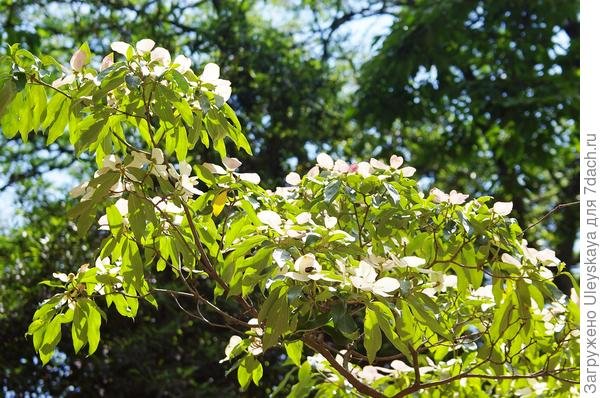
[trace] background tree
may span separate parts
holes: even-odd
[[[579,38],[578,3],[570,1],[454,1],[442,2],[425,0],[401,8],[389,35],[382,39],[381,50],[362,67],[355,115],[366,127],[373,126],[380,132],[352,142],[348,151],[380,149],[383,154],[401,150],[432,179],[443,187],[458,186],[473,194],[490,194],[514,202],[521,225],[529,225],[557,205],[576,201],[579,193],[579,126]],[[572,267],[578,263],[575,243],[579,226],[577,205],[559,211],[537,228],[527,231],[527,239],[545,241],[557,247],[558,256]],[[557,282],[566,292],[571,284],[564,279]]]

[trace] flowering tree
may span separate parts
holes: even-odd
[[[241,162],[226,155],[231,148],[251,152],[234,112],[227,102],[231,94],[230,82],[219,77],[219,67],[209,62],[198,77],[191,68],[191,60],[180,55],[175,58],[148,38],[134,45],[115,41],[97,69],[86,44],[76,51],[66,69],[49,56],[36,57],[15,45],[0,60],[0,121],[4,135],[26,139],[32,132],[45,134],[48,145],[66,133],[77,154],[93,154],[99,167],[93,177],[70,191],[80,201],[68,211],[81,235],[93,228],[107,231],[101,245],[78,270],[44,283],[60,291],[40,305],[27,332],[44,364],[50,360],[66,326],[70,326],[74,350],[97,351],[105,308],[114,307],[121,316],[135,318],[141,300],[156,306],[155,295],[171,295],[185,313],[202,322],[220,325],[232,333],[223,361],[231,362],[242,388],[259,383],[263,373],[261,357],[266,350],[281,349],[297,372],[283,379],[296,381],[289,395],[401,397],[418,392],[423,396],[445,396],[454,392],[508,396],[570,396],[578,391],[579,319],[576,289],[568,299],[551,282],[565,267],[551,250],[530,248],[511,214],[513,204],[484,197],[471,200],[457,191],[421,193],[413,176],[415,168],[404,166],[402,157],[349,164],[320,153],[315,166],[306,175],[288,174],[287,185],[272,191],[261,188],[258,174],[239,172]],[[199,144],[219,153],[222,164],[187,164],[187,153]],[[181,282],[178,290],[162,288],[155,275],[167,272]]]

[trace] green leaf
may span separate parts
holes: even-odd
[[[102,131],[106,126],[107,121],[104,119],[96,121],[90,126],[81,132],[81,134],[77,141],[74,143],[77,155],[79,155],[97,141],[101,136]]]
[[[61,95],[55,95],[48,104],[46,120],[44,121],[43,126],[48,122],[49,129],[48,132],[47,145],[52,143],[63,134],[67,125],[69,118],[70,101]],[[54,107],[58,107],[55,111]]]
[[[55,317],[52,321],[49,322],[47,326],[43,337],[42,344],[39,351],[40,358],[44,366],[51,359],[54,352],[56,346],[61,338],[61,324],[59,320]]]
[[[335,328],[341,332],[346,337],[355,339],[358,338],[358,327],[356,323],[350,313],[348,312],[347,307],[345,302],[340,300],[335,302],[331,308],[332,314],[332,318]]]
[[[129,196],[128,201],[128,218],[130,225],[131,229],[138,240],[141,240],[145,234],[146,226],[146,222],[147,218],[143,208],[142,200],[138,196],[134,194]]]
[[[78,300],[75,305],[74,310],[73,321],[71,330],[72,338],[73,345],[75,353],[78,353],[81,349],[87,342],[87,322],[86,315],[83,308],[81,303]]]
[[[452,340],[452,336],[449,331],[442,326],[439,320],[435,319],[432,313],[438,313],[429,310],[423,305],[422,298],[418,299],[415,295],[405,297],[416,318],[427,325],[432,331],[449,340]]]
[[[175,149],[177,160],[180,162],[185,161],[187,155],[188,147],[188,142],[186,129],[182,126],[177,127],[176,145]]]
[[[382,337],[380,328],[378,323],[377,314],[367,307],[365,312],[364,327],[364,336],[363,343],[366,350],[369,363],[373,363],[377,353],[381,347],[382,343]]]
[[[131,74],[129,74],[125,76],[125,82],[127,86],[131,91],[138,91],[141,85],[141,80],[138,76]]]
[[[314,383],[314,378],[312,377],[311,366],[309,362],[305,361],[300,368],[298,372],[298,382],[292,389],[290,393],[287,397],[290,398],[304,398],[309,396],[311,390]]]
[[[282,287],[271,293],[263,305],[259,314],[259,320],[266,322],[263,338],[263,350],[266,350],[271,347],[276,345],[281,335],[288,330],[289,314],[289,308],[287,298],[287,290]]]
[[[296,366],[301,366],[301,362],[303,347],[303,343],[300,339],[292,342],[286,342],[285,345],[286,352],[288,356]]]
[[[182,92],[187,93],[189,89],[189,84],[186,78],[180,73],[176,70],[172,68],[170,72],[174,80]]]
[[[341,186],[341,182],[340,180],[336,180],[331,182],[324,188],[324,200],[329,203],[333,201],[337,196],[339,192]]]
[[[259,361],[252,356],[248,355],[240,361],[237,372],[237,376],[240,387],[244,390],[246,390],[252,380],[256,385],[258,382],[262,376],[263,371],[262,366]]]
[[[88,307],[87,320],[88,327],[87,328],[88,352],[90,355],[94,353],[98,346],[100,340],[100,336],[101,314],[99,309],[95,303],[89,299],[85,299],[87,302]]]
[[[513,304],[512,295],[508,295],[504,300],[498,309],[494,314],[494,318],[492,324],[490,328],[490,336],[493,341],[497,341],[500,337],[504,335],[508,327],[511,317],[513,309]]]
[[[15,97],[17,92],[15,83],[11,80],[4,83],[4,85],[0,87],[0,119],[4,114],[4,113],[11,103]]]
[[[381,302],[373,302],[368,305],[377,316],[378,324],[381,330],[390,342],[398,349],[404,352],[407,351],[406,347],[402,342],[396,332],[396,323],[394,315],[391,310],[388,306]]]
[[[400,200],[400,196],[398,192],[390,183],[384,182],[383,184],[385,188],[393,203],[394,204],[398,204],[399,200]]]

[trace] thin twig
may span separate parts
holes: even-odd
[[[547,213],[544,215],[534,223],[530,225],[523,230],[520,235],[524,235],[525,232],[539,224],[543,221],[549,216],[553,213],[563,208],[564,208],[575,205],[579,205],[581,201],[572,201],[574,202],[570,202],[556,205],[556,206]]]

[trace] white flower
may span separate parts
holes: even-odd
[[[97,273],[100,274],[107,274],[108,272],[107,267],[111,265],[110,258],[108,257],[100,258],[99,256],[95,261],[95,266],[97,269]]]
[[[326,366],[327,360],[322,354],[318,353],[312,356],[307,356],[306,360],[307,360],[311,367],[321,372],[322,372],[326,370]]]
[[[115,42],[111,43],[111,49],[115,52],[124,55],[126,55],[129,49],[132,48],[130,44],[120,41]]]
[[[114,171],[119,170],[119,168],[122,163],[121,159],[117,156],[113,154],[111,154],[103,158],[103,168],[105,168]]]
[[[309,253],[299,257],[294,264],[294,268],[295,272],[288,272],[285,274],[286,276],[296,280],[305,282],[309,280],[318,280],[323,278],[323,275],[321,274],[322,268],[316,259],[314,255]]]
[[[358,376],[366,382],[371,383],[385,376],[381,374],[380,375],[379,370],[380,368],[374,366],[368,365],[364,366],[362,370],[358,372]]]
[[[228,101],[231,95],[231,82],[228,80],[220,79],[220,70],[219,66],[213,63],[208,63],[204,68],[203,72],[200,76],[200,80],[211,85],[215,86],[214,93],[220,98],[223,103]],[[220,106],[219,104],[216,105]]]
[[[153,163],[150,172],[158,177],[165,179],[168,179],[168,174],[167,167],[164,163],[164,154],[160,148],[152,148],[151,159]]]
[[[522,268],[522,266],[521,262],[511,255],[507,253],[503,253],[501,257],[502,262],[516,266],[518,268]]]
[[[324,224],[327,229],[331,229],[334,228],[338,221],[336,217],[325,216],[324,219]]]
[[[52,87],[56,88],[73,83],[75,80],[75,76],[72,74],[68,74],[63,77],[59,78],[52,82]]]
[[[200,75],[200,79],[206,83],[215,84],[218,79],[219,79],[220,73],[220,68],[217,64],[213,63],[208,63],[204,68],[202,74]]]
[[[89,183],[90,182],[86,181],[73,188],[69,193],[72,198],[77,198],[81,196],[83,196],[82,201],[87,200],[89,199],[95,190],[95,189],[89,187]]]
[[[349,171],[350,167],[350,165],[346,162],[342,160],[339,159],[334,162],[334,164],[333,171],[337,173],[346,173]]]
[[[241,162],[236,158],[223,157],[222,162],[225,167],[228,171],[234,171],[242,165],[242,162]]]
[[[165,212],[171,214],[176,214],[183,213],[184,209],[183,208],[176,205],[172,202],[167,200],[164,198],[157,196],[156,196],[152,198],[152,201],[156,206],[159,211]]]
[[[288,184],[292,186],[296,186],[300,184],[301,182],[301,178],[299,174],[295,172],[291,172],[286,176],[285,180]]]
[[[390,166],[395,169],[398,169],[403,163],[403,158],[399,156],[395,155],[392,155],[390,158]]]
[[[388,166],[384,163],[376,159],[372,158],[371,158],[369,163],[374,169],[387,170],[389,169],[389,166]]]
[[[111,53],[107,55],[102,59],[100,67],[100,71],[102,71],[106,69],[114,64],[114,55],[115,54]]]
[[[414,368],[410,366],[407,365],[407,364],[400,360],[393,360],[390,364],[391,368],[395,370],[394,375],[398,376],[403,373],[413,372]]]
[[[359,162],[356,169],[357,173],[363,177],[369,177],[372,173],[373,170],[371,165],[369,163],[365,162]]]
[[[458,280],[456,275],[446,275],[445,273],[436,271],[432,271],[430,274],[430,281],[433,285],[433,287],[424,289],[423,293],[431,297],[440,292],[445,292],[449,288],[456,288]]]
[[[232,358],[231,356],[233,351],[243,340],[240,336],[234,335],[232,337],[231,335],[229,342],[226,347],[225,350],[225,358],[221,359],[218,363],[222,363]]]
[[[407,256],[399,259],[399,266],[404,267],[412,267],[414,268],[419,267],[425,264],[426,260],[417,256]]]
[[[435,203],[441,203],[446,202],[451,204],[458,205],[463,204],[469,196],[458,192],[456,190],[452,190],[449,195],[447,194],[437,188],[433,188],[430,192],[430,196],[431,194]]]
[[[179,180],[177,184],[177,189],[183,189],[186,195],[201,195],[203,192],[194,187],[197,183],[198,177],[190,177],[192,170],[191,166],[187,162],[183,161],[180,164],[180,173]]]
[[[450,204],[459,205],[464,203],[468,197],[469,195],[464,194],[460,193],[455,190],[452,190],[449,195],[449,200],[448,200]]]
[[[537,251],[537,258],[541,263],[542,265],[547,266],[557,266],[561,262],[560,261],[556,256],[554,251],[549,249],[544,249],[540,251]]]
[[[289,252],[285,250],[277,248],[273,251],[272,256],[275,261],[279,267],[280,268],[286,268],[287,264],[287,263],[292,261],[292,258]]]
[[[224,103],[228,101],[231,96],[232,92],[231,85],[230,81],[221,79],[219,79],[219,84],[217,84],[214,91],[218,98],[220,97],[221,101],[218,101],[217,106],[223,105],[220,102]]]
[[[154,48],[155,44],[154,40],[148,39],[142,39],[136,43],[136,50],[139,55],[144,55],[148,53]]]
[[[300,225],[306,224],[312,220],[312,217],[310,213],[308,212],[302,212],[296,216],[296,223]]]
[[[233,172],[242,165],[242,162],[235,158],[224,157],[222,162],[225,167],[225,169],[221,166],[210,163],[204,163],[202,166],[206,168],[210,172],[213,174],[223,175],[229,172],[236,176],[241,180],[255,184],[259,184],[261,180],[260,176],[256,173],[239,173]]]
[[[328,154],[324,153],[319,153],[316,158],[318,166],[324,169],[329,170],[333,169],[334,165],[334,161],[333,160]]]
[[[580,301],[579,300],[579,296],[575,288],[571,288],[570,295],[570,299],[577,305],[579,305]]]
[[[524,398],[533,397],[545,396],[544,392],[547,391],[547,382],[539,382],[531,379],[530,383],[530,387],[526,387],[519,389],[515,391],[515,395],[519,396]]]
[[[61,281],[62,282],[69,282],[69,277],[67,274],[63,273],[56,273],[56,272],[52,274],[53,277]]]
[[[173,64],[177,66],[175,68],[179,73],[184,74],[189,70],[190,70],[191,64],[191,59],[183,55],[177,55],[173,63]]]
[[[79,49],[73,54],[73,55],[70,61],[70,64],[73,70],[77,72],[81,72],[83,68],[89,61],[87,54],[83,51]]]
[[[319,166],[314,166],[307,172],[306,176],[309,178],[313,178],[313,179],[319,175],[320,173],[320,171]]]
[[[492,207],[493,212],[501,216],[505,216],[509,214],[512,210],[513,206],[513,202],[498,202],[494,203],[493,208]]]
[[[350,277],[350,281],[358,290],[369,291],[375,294],[385,297],[389,297],[391,292],[397,290],[400,286],[399,280],[389,277],[384,277],[377,280],[377,273],[371,264],[363,260],[359,264],[358,268],[354,270],[355,275]]]
[[[481,306],[482,311],[486,311],[487,309],[492,307],[495,305],[495,301],[494,296],[492,290],[492,285],[485,285],[475,290],[471,291],[470,299],[484,301],[486,303],[482,303]]]
[[[399,170],[401,175],[404,177],[411,177],[415,174],[416,170],[414,167],[407,166]]]
[[[437,203],[447,202],[449,197],[448,195],[439,189],[434,187],[430,191],[430,195],[433,196],[433,200],[436,204]]]
[[[264,224],[267,225],[276,230],[280,230],[280,227],[282,223],[281,217],[276,213],[272,211],[268,210],[263,210],[265,211],[260,211],[257,215],[258,219]]]
[[[240,178],[240,180],[252,183],[257,185],[259,184],[261,180],[260,176],[256,173],[233,173],[236,175]]]
[[[391,259],[385,260],[381,266],[383,270],[390,270],[396,267],[400,267],[407,268],[405,267],[413,268],[417,268],[425,264],[426,264],[426,260],[420,257],[416,256],[409,256],[398,258],[392,254],[390,254]]]
[[[524,256],[531,264],[536,265],[541,262],[544,266],[557,266],[560,264],[560,260],[556,256],[554,251],[546,249],[539,251],[533,248],[530,248],[526,245],[528,244],[526,240],[522,240],[521,245],[520,244]]]
[[[169,52],[169,51],[162,47],[156,47],[151,51],[150,56],[151,62],[156,62],[160,65],[164,66],[165,67],[169,66],[171,63],[171,56]]]
[[[227,171],[222,167],[218,165],[211,163],[204,163],[201,165],[207,169],[207,170],[213,174],[223,175],[227,174]]]
[[[126,166],[126,167],[137,168],[141,168],[148,164],[148,160],[145,154],[141,152],[135,151],[133,151],[132,154],[133,158]]]

